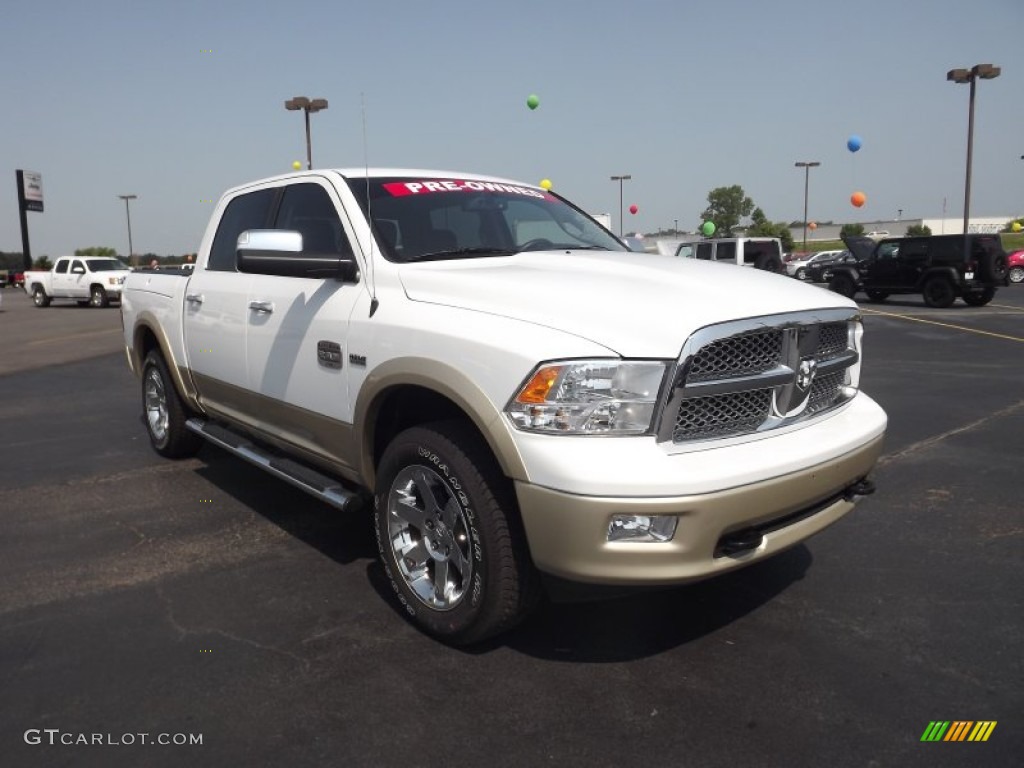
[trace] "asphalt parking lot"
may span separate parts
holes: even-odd
[[[592,603],[546,606],[515,632],[472,651],[450,649],[419,634],[388,603],[368,521],[347,517],[210,446],[183,463],[163,461],[150,450],[141,421],[138,391],[119,346],[118,309],[33,308],[26,295],[5,290],[0,320],[6,341],[0,372],[0,760],[3,766],[355,765],[408,766],[762,766],[1019,766],[1024,752],[1024,511],[1020,467],[1024,444],[1024,287],[1012,286],[985,308],[926,309],[918,298],[863,305],[867,337],[863,388],[889,411],[890,429],[885,453],[874,475],[879,490],[834,527],[771,561],[702,584]],[[922,732],[934,720],[997,721],[986,743],[921,743]],[[181,736],[202,744],[143,744],[139,734]],[[97,734],[113,743],[59,743]]]

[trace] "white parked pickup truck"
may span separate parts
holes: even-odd
[[[58,258],[51,271],[28,271],[24,273],[24,289],[33,299],[35,307],[48,307],[53,299],[74,299],[82,306],[105,307],[112,301],[120,301],[124,280],[131,271],[129,267],[117,259],[105,257],[66,256]]]
[[[194,273],[135,272],[128,276],[122,303],[127,359],[141,382],[141,401],[152,446],[167,458],[191,455],[205,439],[353,515],[372,514],[384,569],[402,610],[423,629],[451,644],[471,643],[505,630],[525,616],[546,584],[661,585],[694,581],[760,561],[835,523],[874,488],[868,476],[882,448],[887,416],[860,388],[863,324],[854,302],[761,270],[739,270],[726,282],[716,264],[634,252],[563,197],[533,185],[466,173],[388,169],[302,171],[231,189],[220,199],[201,243]]]

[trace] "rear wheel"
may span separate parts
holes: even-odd
[[[96,285],[91,287],[90,292],[90,297],[89,302],[91,306],[99,308],[100,307],[109,307],[109,301],[105,289],[101,286]]]
[[[965,293],[962,298],[967,305],[971,306],[983,306],[987,304],[994,298],[996,291],[995,287],[989,287],[978,293]]]
[[[853,298],[856,292],[856,285],[852,277],[844,273],[840,273],[833,276],[829,284],[829,290],[835,292],[848,298]]]
[[[1009,269],[1009,279],[1011,283],[1019,283],[1024,282],[1024,267],[1019,266],[1015,266]]]
[[[176,390],[163,358],[155,349],[148,354],[143,365],[142,380],[142,397],[147,430],[152,446],[157,453],[168,458],[181,458],[194,455],[202,444],[202,437],[188,430],[185,425],[188,415],[187,409]]]
[[[755,268],[767,271],[779,273],[784,272],[784,267],[780,257],[776,254],[762,253],[756,259],[754,263]]]
[[[952,284],[947,279],[939,277],[932,277],[925,284],[923,288],[923,297],[926,305],[933,308],[947,308],[953,304],[956,298],[956,294]]]
[[[872,289],[866,291],[867,295],[871,301],[880,303],[885,301],[889,296],[890,294],[886,292]]]
[[[795,276],[797,279],[802,281],[806,279],[807,275],[807,272],[805,268],[802,267],[797,269]]]
[[[46,294],[45,290],[42,286],[38,285],[33,288],[33,301],[35,306],[41,308],[49,307],[50,302],[50,297]]]
[[[375,498],[375,521],[377,541],[382,564],[401,608],[420,628],[446,642],[461,645],[477,642],[506,630],[525,617],[539,596],[538,577],[530,560],[511,485],[501,473],[482,440],[465,424],[458,421],[446,421],[406,430],[393,439],[380,460]]]

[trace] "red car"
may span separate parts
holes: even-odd
[[[1024,282],[1024,250],[1018,250],[1008,254],[1009,279],[1011,283],[1020,283]]]

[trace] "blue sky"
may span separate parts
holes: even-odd
[[[1024,3],[1019,0],[912,0],[721,2],[558,0],[493,3],[464,0],[258,3],[82,0],[8,3],[0,30],[0,101],[3,105],[0,151],[0,250],[21,250],[14,172],[18,168],[42,172],[46,211],[28,214],[33,256],[69,253],[80,246],[105,245],[127,252],[125,213],[119,194],[138,194],[131,211],[135,251],[177,255],[197,249],[215,199],[229,186],[285,172],[306,154],[302,115],[284,110],[283,101],[295,95],[327,98],[330,109],[312,116],[314,167],[364,165],[361,95],[365,98],[368,164],[488,172],[534,183],[549,177],[558,191],[591,212],[612,212],[618,225],[619,187],[608,176],[628,173],[626,230],[694,229],[711,188],[739,184],[773,221],[802,218],[804,175],[795,160],[821,161],[810,173],[810,219],[842,222],[927,217],[962,215],[969,87],[945,82],[946,70],[985,62],[1002,66],[1002,77],[978,83],[971,214],[993,216],[1024,214]],[[848,135],[859,134],[865,143],[856,155],[845,149]],[[848,201],[852,191],[863,190],[869,202],[857,211]],[[541,97],[535,112],[525,106],[530,92]]]

